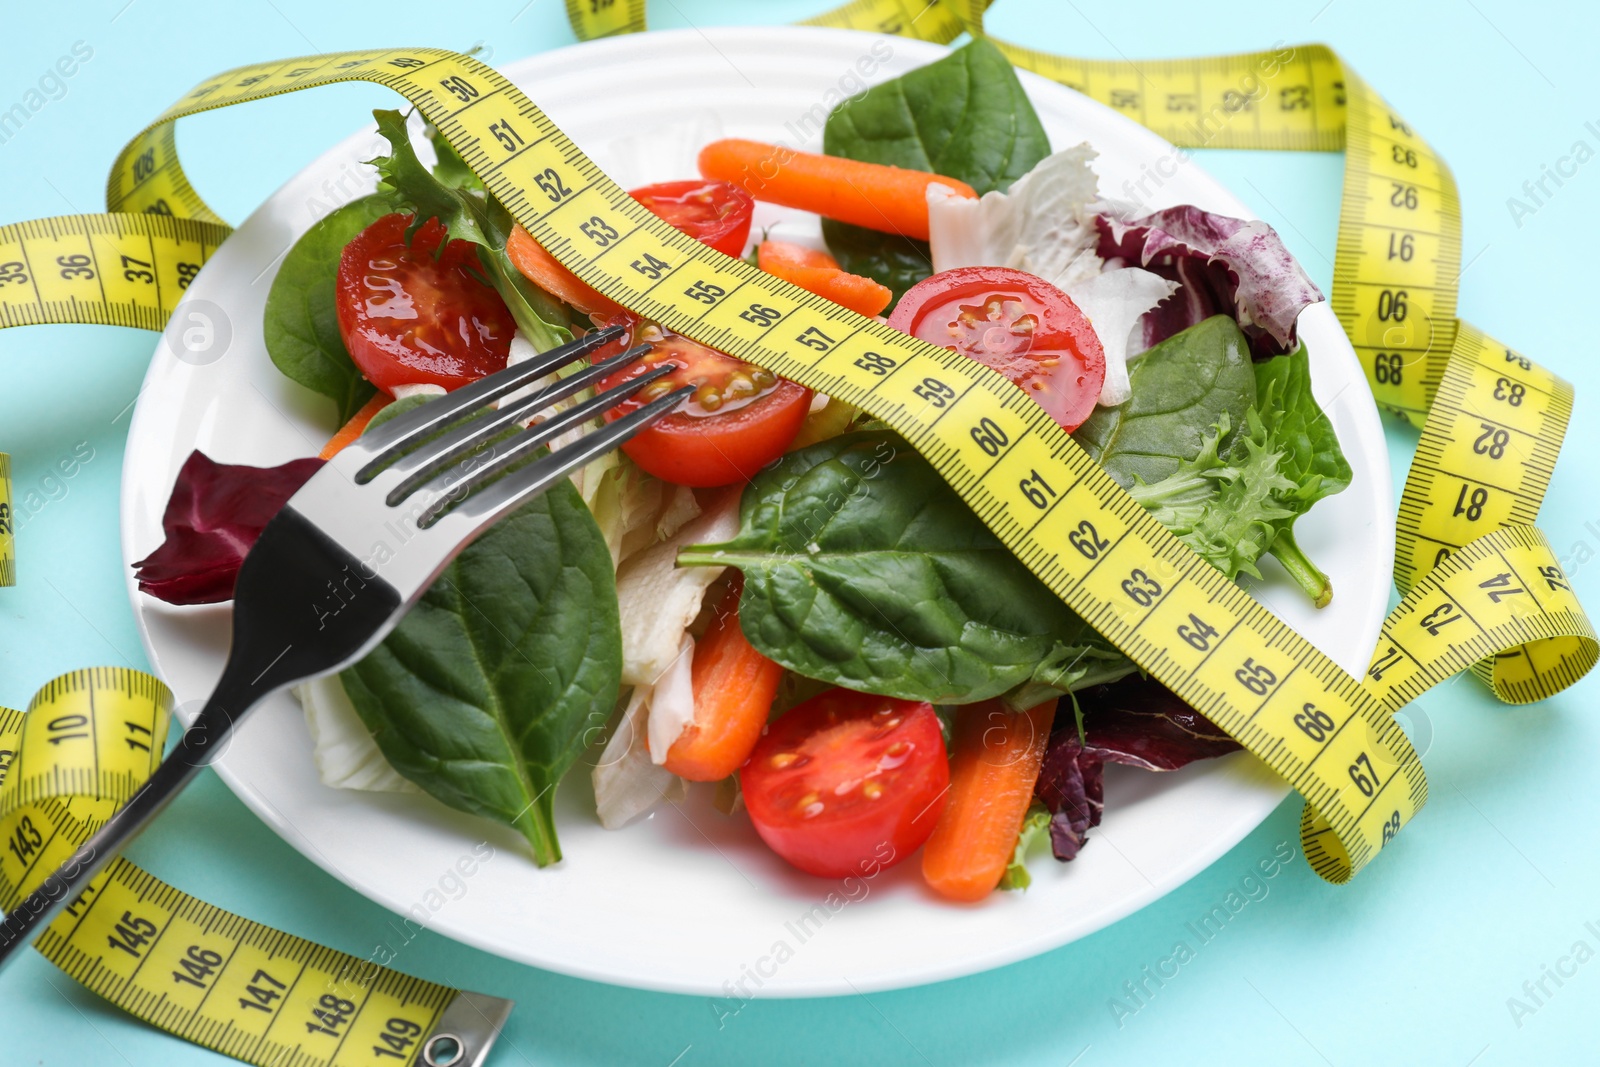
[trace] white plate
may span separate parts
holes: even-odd
[[[574,769],[559,792],[558,825],[566,860],[554,869],[536,870],[515,835],[421,797],[338,792],[318,783],[310,739],[296,702],[282,693],[262,705],[238,734],[217,770],[237,795],[305,856],[371,899],[466,944],[555,971],[622,985],[722,996],[735,986],[770,997],[847,994],[943,980],[1024,958],[1089,934],[1170,891],[1227,851],[1276,808],[1287,787],[1252,758],[1239,755],[1165,775],[1110,769],[1104,823],[1072,864],[1037,859],[1032,889],[963,908],[940,903],[923,890],[914,860],[864,882],[832,883],[796,874],[761,845],[744,817],[724,818],[711,808],[708,788],[617,833],[596,823],[585,765]],[[568,48],[513,63],[504,71],[624,186],[692,175],[693,150],[716,136],[746,136],[818,149],[821,121],[840,93],[927,63],[945,50],[919,42],[829,30],[734,29],[659,33]],[[278,375],[261,343],[262,308],[281,253],[331,204],[364,191],[360,161],[376,154],[371,127],[334,148],[266,201],[222,247],[189,291],[223,308],[232,331],[228,349],[216,362],[193,366],[160,345],[134,413],[124,472],[121,537],[127,562],[144,557],[161,541],[160,518],[178,467],[195,447],[222,461],[267,465],[314,453],[332,430],[325,404]],[[1326,303],[1305,312],[1299,326],[1315,357],[1315,385],[1354,469],[1354,484],[1299,523],[1300,543],[1333,577],[1334,605],[1318,613],[1279,575],[1258,592],[1268,606],[1349,670],[1364,668],[1386,607],[1393,549],[1391,487],[1383,433],[1355,358]],[[1058,85],[1023,72],[1022,79],[1057,148],[1088,140],[1098,149],[1102,190],[1116,196],[1148,166],[1167,176],[1151,206],[1188,202],[1246,217],[1246,207],[1153,133]],[[220,672],[228,638],[228,608],[173,609],[136,593],[130,573],[129,594],[150,660],[184,705],[203,698]],[[468,878],[450,872],[486,836],[496,853]],[[758,228],[784,214],[763,207]]]

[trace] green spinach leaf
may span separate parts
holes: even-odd
[[[263,318],[264,339],[271,361],[286,377],[334,401],[342,425],[376,392],[351,361],[338,325],[335,300],[336,278],[343,247],[366,227],[391,210],[386,200],[378,196],[367,196],[340,207],[315,223],[288,251],[269,291]]]
[[[938,173],[966,182],[979,193],[1006,188],[1051,152],[1048,138],[1010,63],[990,41],[977,40],[937,61],[876,86],[834,108],[824,128],[824,151],[830,155]],[[892,289],[896,303],[906,290],[932,273],[928,243],[825,219],[822,232],[829,249],[845,270],[869,277]]]
[[[604,539],[574,487],[564,480],[496,525],[466,548],[380,646],[341,676],[347,692],[385,757],[399,773],[448,806],[508,824],[526,836],[541,867],[561,858],[553,817],[553,791],[582,748],[585,728],[607,720],[618,696],[621,667],[621,641],[613,570]]]
[[[1006,188],[1051,152],[1048,137],[1009,62],[993,43],[979,38],[939,60],[872,87],[835,108],[824,127],[825,154],[937,173],[964,181],[980,194]]]
[[[1242,427],[1256,399],[1256,381],[1248,341],[1231,316],[1216,315],[1156,345],[1130,364],[1131,399],[1116,408],[1099,408],[1073,433],[1076,440],[1126,489],[1138,482],[1155,483],[1175,473],[1181,464],[1199,455],[1213,427],[1226,420],[1230,427]],[[1222,457],[1231,457],[1232,439],[1222,441]]]
[[[686,547],[678,556],[682,565],[732,565],[745,573],[740,622],[756,649],[798,674],[867,692],[946,704],[978,702],[1020,687],[1033,702],[1101,677],[1125,674],[1132,666],[1027,570],[922,458],[893,433],[869,432],[844,435],[789,454],[757,476],[742,494],[740,534],[724,544]]]

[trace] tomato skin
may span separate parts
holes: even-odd
[[[796,868],[823,877],[861,875],[870,867],[887,867],[908,857],[931,835],[948,797],[949,765],[940,723],[930,704],[871,695],[835,688],[806,701],[770,724],[739,773],[744,800],[755,828],[766,844]]]
[[[712,248],[734,257],[741,255],[749,234],[754,204],[753,198],[743,190],[725,181],[693,179],[653,184],[634,190],[629,194],[653,213],[676,228]]]
[[[782,454],[796,436],[810,408],[811,390],[763,371],[774,383],[753,399],[707,411],[692,400],[621,445],[625,453],[645,471],[668,482],[701,489],[743,482]],[[682,368],[630,398],[605,413],[610,422],[678,386],[706,381],[715,389],[734,373],[760,371],[747,363],[664,330],[662,339],[653,341],[653,351],[643,359],[601,381],[596,389],[604,390],[668,362]],[[607,324],[628,326],[630,339],[607,345],[592,356],[596,363],[652,336],[659,330],[627,312],[611,318]]]
[[[412,216],[396,213],[379,218],[348,243],[342,254],[336,282],[336,310],[342,336],[356,366],[375,387],[389,394],[399,385],[436,384],[449,391],[505,367],[515,322],[496,291],[473,275],[481,269],[474,244],[464,240],[451,240],[436,259],[435,253],[446,232],[438,220],[430,220],[417,230],[408,246],[404,237]]]
[[[999,371],[1025,391],[1068,432],[1074,430],[1094,411],[1105,377],[1105,353],[1089,321],[1065,293],[1034,275],[1004,267],[961,267],[933,275],[907,290],[889,317],[889,326],[912,336],[958,352]],[[1019,328],[1023,319],[1031,320],[1031,329]]]

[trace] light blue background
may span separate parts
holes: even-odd
[[[854,1062],[931,1064],[1188,1062],[1306,1064],[1573,1062],[1592,1058],[1600,962],[1588,962],[1518,1025],[1506,1002],[1581,939],[1598,949],[1600,857],[1597,685],[1595,679],[1531,709],[1499,706],[1471,680],[1444,686],[1411,709],[1432,782],[1432,802],[1384,857],[1347,889],[1324,885],[1298,859],[1120,1029],[1107,1004],[1281,842],[1295,842],[1300,802],[1292,799],[1215,866],[1157,904],[1080,943],[989,974],[915,990],[827,1000],[751,1004],[721,1027],[709,1001],[608,987],[525,968],[424,933],[403,951],[401,968],[428,978],[515,998],[519,1005],[491,1063],[669,1064]],[[1519,227],[1506,201],[1581,140],[1599,150],[1594,7],[1490,0],[1406,4],[1365,0],[1236,0],[1223,6],[1152,0],[1094,10],[1047,0],[1000,0],[989,24],[996,34],[1043,48],[1094,56],[1201,55],[1316,40],[1333,46],[1454,165],[1466,221],[1461,313],[1576,383],[1578,407],[1541,521],[1584,598],[1600,611],[1600,568],[1579,562],[1600,551],[1594,290],[1600,162],[1585,167]],[[103,207],[104,174],[121,143],[201,77],[243,62],[374,45],[490,46],[496,63],[573,41],[558,0],[486,3],[107,0],[91,3],[12,5],[0,50],[0,111],[8,107],[80,39],[94,56],[0,151],[0,223]],[[18,502],[84,441],[95,453],[19,531],[20,586],[0,593],[0,703],[19,706],[56,673],[100,663],[146,667],[123,591],[117,533],[118,483],[128,413],[154,342],[149,333],[92,327],[36,327],[0,333],[0,448],[12,453]],[[325,875],[264,827],[209,772],[135,846],[134,859],[185,890],[261,921],[364,956],[385,933],[388,914]],[[185,121],[179,136],[195,187],[225,216],[237,221],[287,177],[394,97],[372,86],[335,87]],[[215,1064],[223,1059],[143,1026],[31,956],[0,979],[0,1059],[9,1064]],[[1339,155],[1204,152],[1202,162],[1275,226],[1320,285],[1330,285],[1342,164]],[[650,6],[657,27],[789,21],[822,10],[813,0],[740,5],[722,0],[663,0]],[[1416,435],[1393,425],[1388,432],[1398,486]]]

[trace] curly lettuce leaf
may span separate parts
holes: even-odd
[[[1031,884],[1031,877],[1026,865],[1026,859],[1037,843],[1046,839],[1052,815],[1042,802],[1035,800],[1025,815],[1012,858],[997,885],[1000,890],[1026,890]]]
[[[1247,414],[1247,432],[1239,438],[1244,456],[1232,464],[1219,459],[1218,445],[1231,429],[1226,415],[1215,425],[1197,457],[1182,463],[1174,473],[1154,484],[1136,483],[1128,492],[1182,541],[1231,579],[1241,573],[1261,577],[1256,562],[1275,540],[1285,520],[1293,521],[1294,513],[1281,505],[1281,499],[1297,492],[1300,487],[1279,469],[1283,457],[1254,407]]]
[[[1235,436],[1228,461],[1219,457],[1219,443],[1230,434],[1226,414],[1213,428],[1199,454],[1183,462],[1174,473],[1154,484],[1135,483],[1128,492],[1181,540],[1231,578],[1241,573],[1261,577],[1256,561],[1264,554],[1273,554],[1319,608],[1331,601],[1331,581],[1301,552],[1293,536],[1293,522],[1319,500],[1349,485],[1351,472],[1327,418],[1310,396],[1304,349],[1269,362],[1257,404],[1248,411],[1245,432]]]

